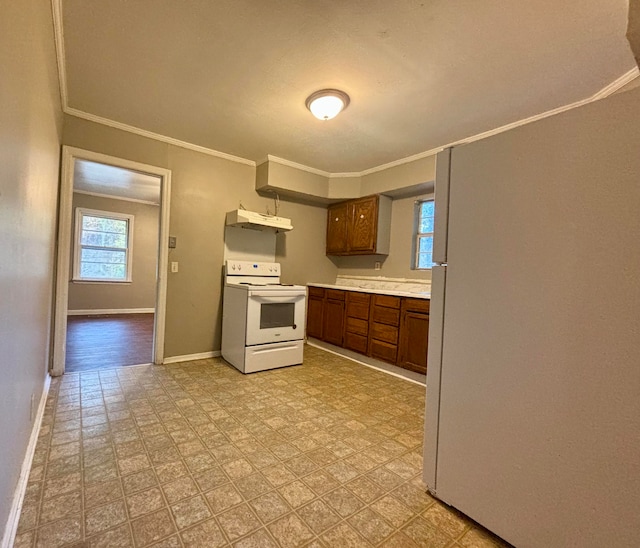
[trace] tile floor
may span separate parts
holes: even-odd
[[[91,547],[289,547],[490,547],[507,546],[461,515],[449,509],[426,494],[421,481],[424,388],[311,347],[306,347],[304,365],[245,376],[218,359],[163,366],[126,367],[95,372],[72,373],[53,379],[14,546],[54,548],[58,546]]]

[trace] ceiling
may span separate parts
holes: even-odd
[[[268,154],[332,173],[357,172],[433,149],[591,96],[636,66],[626,38],[628,0],[530,0],[522,3],[511,0],[215,0],[100,0],[53,0],[61,3],[66,95],[65,107],[256,162],[262,162]],[[338,88],[350,94],[352,104],[333,121],[316,120],[305,108],[306,96],[321,88]]]
[[[141,202],[157,205],[160,205],[161,177],[82,159],[75,159],[73,187],[74,192]]]

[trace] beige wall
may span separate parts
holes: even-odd
[[[379,193],[383,193],[391,195],[402,194],[408,189],[414,188],[419,192],[426,192],[426,187],[433,184],[435,177],[435,155],[432,155],[363,176],[361,188],[362,195],[366,195]]]
[[[172,175],[170,234],[177,237],[177,247],[169,251],[169,261],[179,262],[179,271],[168,276],[165,357],[185,355],[221,349],[221,338],[223,240],[226,212],[238,208],[240,201],[248,209],[265,212],[267,207],[274,209],[273,199],[259,196],[255,189],[255,168],[213,156],[170,145],[66,115],[63,138],[65,144],[171,169]],[[294,231],[278,235],[276,260],[282,261],[284,282],[304,284],[309,281],[334,281],[337,268],[325,255],[325,226],[326,212],[325,208],[292,203],[282,199],[279,214],[292,219]]]
[[[338,268],[338,274],[343,275],[366,276],[380,276],[396,278],[422,279],[431,280],[431,271],[411,269],[414,247],[415,201],[423,199],[432,198],[434,194],[424,194],[419,196],[393,200],[392,204],[390,252],[388,256],[372,256],[332,257],[333,262]],[[375,262],[381,262],[381,270],[375,270]]]
[[[281,263],[283,272],[282,279],[284,283],[306,284],[310,282],[327,283],[334,283],[338,270],[330,258],[326,256],[326,223],[327,211],[324,206],[312,206],[282,201],[281,206],[282,216],[291,217],[294,228],[291,232],[278,235],[276,241],[276,261]]]
[[[74,193],[73,198],[74,215],[77,207],[134,215],[134,223],[132,257],[132,283],[87,283],[69,282],[68,311],[79,310],[155,308],[156,272],[159,232],[159,207],[153,205]],[[71,250],[73,255],[74,235],[72,230]],[[73,258],[72,256],[70,272],[73,272]]]
[[[48,365],[55,233],[61,129],[62,125],[55,56],[50,3],[41,1],[2,2],[0,22],[0,164],[0,263],[0,450],[0,538],[3,534],[33,424],[30,418],[30,401],[33,394],[37,406],[41,395]]]

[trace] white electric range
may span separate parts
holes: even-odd
[[[301,364],[303,360],[303,344],[306,316],[306,290],[304,286],[280,284],[280,263],[227,260],[225,267],[224,282],[222,338],[222,357],[228,362],[244,373],[249,373],[292,365]]]

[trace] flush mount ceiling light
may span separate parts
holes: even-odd
[[[339,90],[331,89],[323,89],[315,92],[308,97],[305,103],[306,106],[317,119],[324,120],[328,120],[333,118],[349,105],[350,99],[346,93]]]

